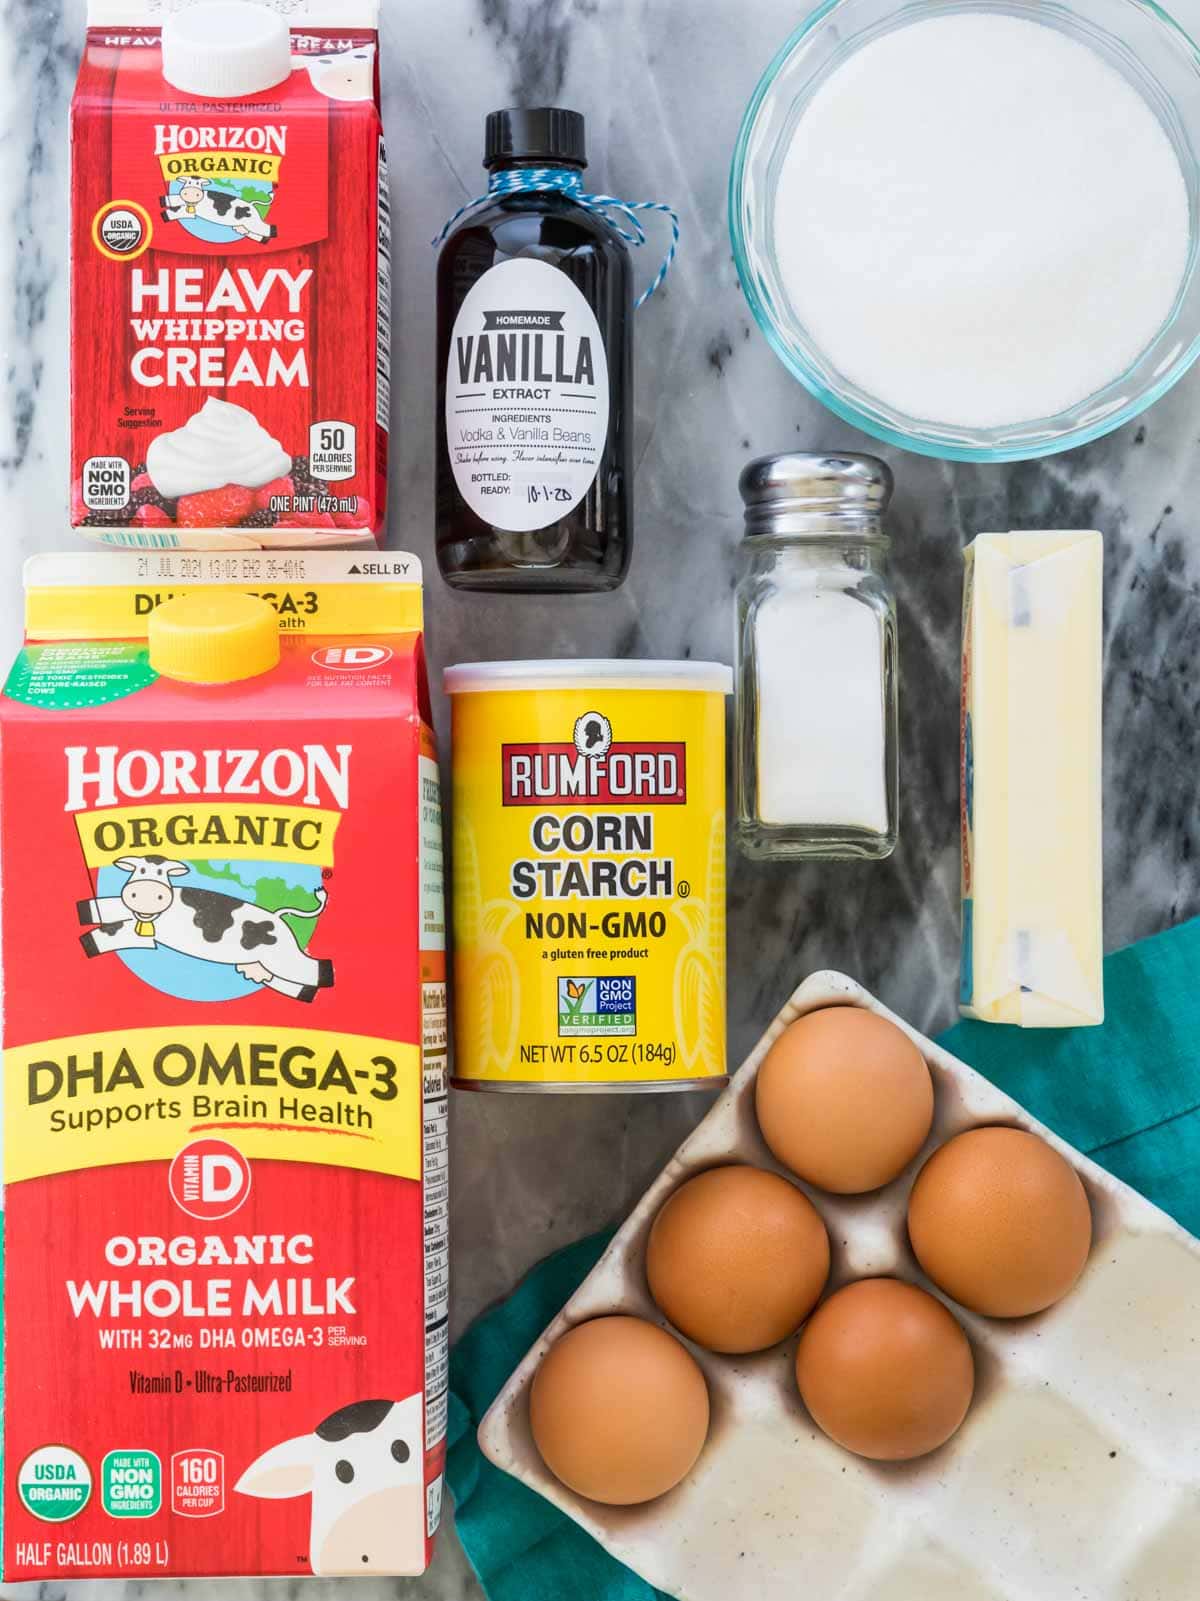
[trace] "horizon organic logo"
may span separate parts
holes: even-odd
[[[287,127],[283,125],[259,124],[222,126],[186,124],[155,124],[154,154],[159,155],[201,150],[245,150],[270,155],[284,155],[287,147]]]
[[[127,801],[143,801],[156,794],[168,798],[197,796],[242,798],[264,795],[317,807],[327,801],[344,810],[349,807],[351,744],[339,744],[331,750],[322,744],[307,744],[296,750],[284,747],[273,749],[125,750],[115,745],[66,747],[67,783],[66,811],[75,812],[92,807],[110,808]]]

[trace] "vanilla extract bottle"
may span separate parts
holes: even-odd
[[[584,118],[575,112],[558,108],[494,111],[486,123],[487,196],[468,207],[443,244],[438,265],[438,406],[437,553],[442,574],[457,589],[582,593],[615,589],[627,572],[632,534],[632,277],[629,254],[620,233],[590,205],[581,180],[586,163]]]

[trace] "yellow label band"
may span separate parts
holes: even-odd
[[[417,1045],[368,1037],[310,1030],[195,1026],[105,1032],[8,1048],[5,1053],[5,1174],[7,1183],[58,1173],[172,1158],[186,1141],[208,1132],[230,1141],[248,1158],[314,1163],[417,1179],[421,1173],[421,1060]]]
[[[334,858],[334,840],[342,815],[332,810],[250,802],[245,804],[227,803],[127,806],[79,813],[76,824],[85,861],[91,869],[109,865],[123,856],[151,851],[191,859],[244,859],[332,866]]]
[[[273,183],[278,180],[282,158],[278,155],[251,151],[215,149],[186,152],[172,152],[158,156],[162,176],[169,181],[191,176],[208,179],[224,179],[259,180]]]
[[[257,596],[269,602],[279,616],[281,632],[332,635],[395,634],[422,630],[422,601],[419,587],[410,583],[277,585],[180,583],[165,585],[150,584],[125,587],[50,587],[29,589],[26,596],[26,633],[31,642],[66,638],[82,640],[146,638],[149,616],[166,600],[216,587]]]

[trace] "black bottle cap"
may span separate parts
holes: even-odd
[[[556,107],[535,108],[511,108],[490,113],[486,120],[485,153],[483,165],[489,169],[508,161],[533,161],[551,165],[567,165],[586,168],[585,127],[584,117],[575,111]]]

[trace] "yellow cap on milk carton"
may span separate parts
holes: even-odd
[[[1103,1022],[1101,769],[1102,537],[1095,531],[1030,531],[979,535],[965,551],[961,717],[962,941],[961,1011],[980,1020],[1032,1027],[1091,1025]]]

